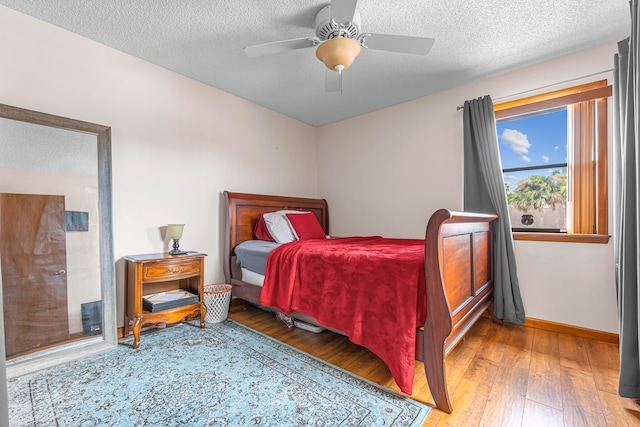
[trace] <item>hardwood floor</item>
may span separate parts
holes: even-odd
[[[454,411],[450,415],[433,408],[423,426],[530,426],[534,427],[575,426],[640,426],[640,402],[617,396],[617,383],[619,356],[617,345],[523,326],[494,324],[488,319],[482,318],[469,332],[464,342],[460,343],[447,358],[447,381]],[[275,338],[290,345],[392,390],[399,391],[386,366],[379,358],[364,348],[353,344],[344,336],[328,332],[316,334],[297,328],[288,328],[272,314],[235,299],[230,311],[229,318]],[[412,398],[434,407],[421,364],[417,361]]]

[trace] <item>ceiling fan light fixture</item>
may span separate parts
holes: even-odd
[[[341,71],[348,69],[355,59],[361,52],[361,46],[359,42],[351,38],[345,37],[336,37],[328,40],[319,45],[316,51],[316,55],[320,61],[324,63],[327,68],[333,71],[337,71],[337,66],[342,66]]]

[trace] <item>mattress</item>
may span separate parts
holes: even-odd
[[[236,263],[242,268],[258,274],[264,276],[266,269],[267,260],[269,253],[282,244],[261,240],[248,240],[237,245],[234,250],[236,255]]]

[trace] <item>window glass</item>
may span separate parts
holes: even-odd
[[[526,231],[565,231],[567,227],[566,203],[567,199],[567,160],[568,138],[568,116],[566,106],[556,109],[517,117],[499,120],[497,126],[500,153],[512,227]]]

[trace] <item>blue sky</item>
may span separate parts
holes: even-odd
[[[559,111],[502,122],[497,124],[497,132],[502,165],[503,169],[534,166],[548,164],[567,163],[567,109]],[[518,181],[532,174],[547,174],[552,170],[539,170],[541,171],[511,172],[505,174],[505,181],[511,190],[515,189]]]

